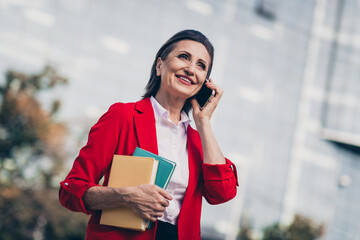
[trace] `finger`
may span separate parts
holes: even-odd
[[[148,219],[152,222],[156,222],[157,220],[157,218],[156,217],[152,217]]]
[[[169,205],[167,201],[166,202],[166,206],[164,206],[165,204],[161,202],[157,204],[155,204],[155,206],[153,208],[154,211],[159,212],[164,212],[167,206]]]
[[[155,218],[152,214],[146,213],[148,214],[143,214],[143,216],[142,217],[146,220],[154,221],[152,220]]]
[[[164,209],[165,211],[165,208],[169,206],[169,201],[167,200],[162,201],[160,203],[161,205]]]
[[[158,212],[154,213],[153,217],[157,217],[156,218],[164,216],[163,215],[164,211],[160,212]]]
[[[172,200],[173,199],[171,195],[165,190],[159,187],[157,188],[159,189],[157,189],[160,194],[165,198],[168,200]]]
[[[207,87],[216,88],[218,87],[218,85],[211,81],[212,82],[207,82],[205,83]]]
[[[211,82],[207,82],[206,85],[206,86],[212,90],[215,90],[216,86],[217,88],[216,84],[215,84]]]
[[[200,112],[200,107],[196,99],[191,99],[192,109],[193,109],[193,113],[196,114],[199,112]]]
[[[165,190],[156,185],[152,185],[153,187],[160,195],[166,199],[171,200],[172,200],[172,198],[170,194]]]
[[[148,219],[151,221],[154,221],[155,220],[156,222],[157,218],[158,218],[163,216],[163,212],[152,212],[154,213],[150,214]]]
[[[222,91],[221,88],[219,88],[216,84],[212,83],[207,83],[206,85],[209,89],[213,90],[213,95],[216,95],[221,94]]]
[[[217,86],[213,85],[211,85],[206,87],[210,88],[209,89],[213,91],[213,94],[215,90],[216,92]]]
[[[210,87],[215,87],[211,89],[215,91],[214,97],[217,97],[218,98],[222,96],[223,92],[223,90],[221,88],[214,84],[215,85]]]
[[[223,90],[220,88],[219,87],[216,91],[215,89],[216,93],[215,95],[217,95],[218,99],[219,97],[220,99],[223,94]]]

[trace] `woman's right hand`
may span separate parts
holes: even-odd
[[[165,208],[169,206],[169,200],[173,200],[172,199],[171,195],[165,190],[155,185],[149,185],[143,184],[145,185],[141,185],[134,187],[128,187],[128,193],[124,199],[127,203],[128,206],[132,208],[135,212],[137,214],[146,220],[151,220],[149,221],[156,222],[157,218],[162,216]]]
[[[83,197],[85,207],[89,210],[99,210],[119,207],[124,206],[132,208],[138,215],[147,220],[156,221],[157,218],[162,216],[165,209],[169,204],[168,200],[172,200],[171,195],[165,190],[155,185],[140,185],[133,187],[128,187],[116,188],[101,186],[93,186],[86,190]]]

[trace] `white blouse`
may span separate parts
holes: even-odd
[[[189,176],[187,141],[187,130],[190,120],[186,113],[182,110],[181,114],[181,118],[178,124],[176,126],[169,118],[169,112],[158,103],[154,97],[150,98],[154,110],[158,149],[158,155],[173,161],[176,162],[176,168],[170,181],[167,188],[168,193],[172,196],[173,200],[169,201],[169,205],[166,209],[163,216],[157,219],[166,222],[176,225],[178,217],[187,188]]]

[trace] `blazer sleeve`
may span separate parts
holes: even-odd
[[[82,212],[89,214],[94,213],[86,208],[82,199],[84,194],[87,189],[94,186],[98,186],[99,181],[108,169],[116,150],[121,129],[122,123],[122,103],[116,103],[109,108],[109,109],[90,130],[87,143],[80,151],[79,155],[75,160],[72,168],[65,180],[60,183],[59,198],[60,203],[66,208],[73,211]]]
[[[226,158],[226,164],[215,164],[215,165],[203,163],[203,178],[204,182],[203,189],[203,195],[209,204],[218,204],[223,203],[230,200],[236,196],[238,183],[237,172],[235,165],[228,159]]]

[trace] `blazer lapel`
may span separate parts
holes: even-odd
[[[157,138],[156,133],[156,129],[154,112],[149,97],[140,101],[136,102],[135,107],[136,112],[134,116],[134,123],[136,131],[138,143],[139,147],[143,149],[151,152],[155,154],[158,154]]]
[[[157,141],[155,119],[154,113],[149,97],[140,101],[136,102],[135,109],[137,111],[134,116],[134,123],[139,147],[143,149],[151,152],[158,155],[158,150]],[[189,170],[189,177],[188,188],[186,193],[185,198],[189,197],[194,190],[198,183],[201,172],[202,164],[202,152],[201,141],[199,136],[195,130],[189,125],[187,129],[187,135]]]
[[[198,184],[202,166],[202,153],[200,150],[202,149],[201,145],[201,141],[200,138],[194,129],[189,125],[187,129],[187,139],[188,149],[189,171],[189,177],[188,188],[185,197],[185,199],[189,192],[190,196]]]

